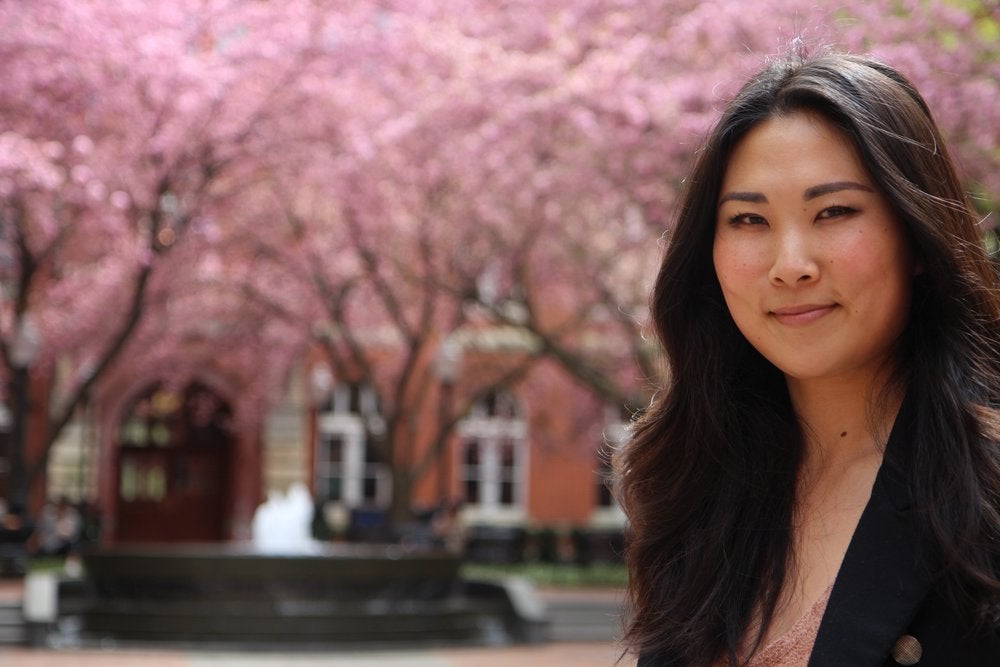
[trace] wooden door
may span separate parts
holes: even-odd
[[[117,542],[202,542],[226,539],[225,523],[228,492],[228,466],[233,439],[228,429],[228,407],[202,386],[189,387],[182,398],[165,395],[161,389],[155,389],[137,402],[121,428],[121,443],[118,447]],[[205,410],[206,400],[216,402],[209,411]]]

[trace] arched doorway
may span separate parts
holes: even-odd
[[[231,407],[213,391],[200,383],[193,383],[180,393],[157,386],[151,387],[133,402],[120,424],[118,432],[117,463],[117,540],[121,542],[183,542],[224,540],[229,483],[228,470],[234,440],[231,429]]]

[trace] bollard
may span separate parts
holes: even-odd
[[[26,575],[24,579],[24,596],[22,606],[22,612],[26,625],[27,643],[32,646],[44,646],[47,642],[48,634],[54,625],[57,617],[57,611],[58,581],[56,575],[50,572],[34,572]]]
[[[503,578],[502,585],[507,595],[517,620],[517,639],[529,643],[541,643],[547,639],[547,631],[549,623],[549,616],[546,604],[538,595],[532,583],[525,577],[517,576]]]

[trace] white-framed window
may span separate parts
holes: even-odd
[[[330,398],[317,414],[316,433],[316,458],[314,488],[317,497],[325,501],[331,501],[347,507],[387,507],[391,500],[391,473],[389,465],[383,458],[381,445],[385,432],[384,422],[380,414],[374,389],[368,385],[340,384],[333,388]]]
[[[527,442],[527,425],[514,396],[505,392],[495,392],[475,404],[468,415],[457,427],[460,440],[458,469],[465,502],[463,513],[466,521],[514,522],[524,519],[526,502]]]
[[[613,472],[610,459],[612,453],[629,438],[630,418],[624,409],[609,406],[605,409],[604,426],[596,452],[595,463],[595,502],[590,523],[595,526],[623,526],[625,522],[624,513],[615,499],[610,486],[613,479]]]

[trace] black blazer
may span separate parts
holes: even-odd
[[[929,546],[918,535],[913,519],[913,500],[906,477],[909,434],[913,424],[912,407],[905,400],[889,438],[881,467],[874,483],[871,497],[863,512],[837,575],[809,662],[809,667],[893,667],[899,665],[916,665],[920,667],[1000,667],[1000,629],[995,628],[973,635],[938,594],[926,577],[932,557]],[[641,655],[638,667],[682,667],[679,662],[663,655]]]

